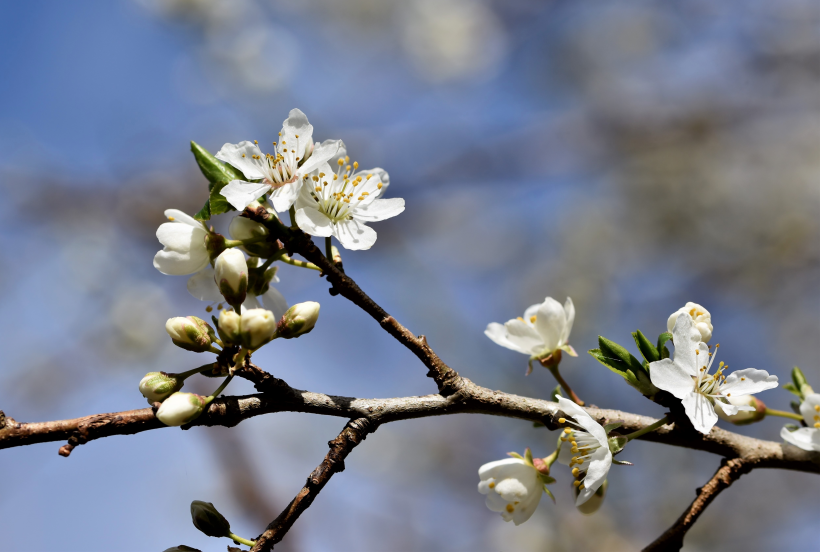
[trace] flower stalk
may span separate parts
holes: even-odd
[[[545,365],[552,374],[556,380],[573,401],[580,406],[584,406],[585,404],[572,389],[560,373],[559,368],[557,364],[553,366],[547,366]],[[560,355],[560,351],[556,354]],[[545,364],[541,361],[542,365]]]
[[[669,423],[669,418],[665,416],[665,417],[648,426],[629,434],[624,436],[629,441],[647,434],[652,432]]]
[[[791,419],[799,421],[803,421],[803,417],[799,414],[793,413],[786,411],[771,409],[767,407],[764,412],[768,416],[777,416]]]

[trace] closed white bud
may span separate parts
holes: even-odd
[[[162,372],[152,372],[145,375],[139,384],[139,389],[141,393],[147,400],[149,404],[163,401],[172,394],[178,391],[183,387],[184,381],[175,375]]]
[[[163,423],[168,426],[180,426],[195,420],[202,412],[205,406],[205,397],[193,393],[181,392],[175,392],[163,402],[156,413],[156,417]]]
[[[244,241],[262,237],[267,235],[268,231],[265,226],[242,216],[235,216],[231,222],[229,228],[229,232],[231,237],[236,240]]]
[[[165,327],[174,344],[184,349],[195,352],[204,352],[210,350],[211,344],[215,337],[213,330],[204,320],[194,316],[176,317],[168,320]]]
[[[701,341],[708,343],[712,336],[713,328],[710,313],[705,308],[698,304],[691,302],[687,302],[685,306],[675,312],[668,318],[667,325],[668,332],[672,332],[678,317],[682,313],[686,313],[691,316],[695,323],[695,328],[701,333]]]
[[[259,308],[260,309],[250,309],[243,312],[240,319],[241,342],[243,346],[250,350],[257,349],[272,339],[276,332],[277,324],[272,312],[268,310]]]
[[[320,308],[320,303],[309,301],[294,305],[286,312],[278,323],[277,328],[277,337],[282,337],[287,339],[294,338],[307,333],[313,329],[318,319]]]
[[[244,255],[239,249],[227,249],[218,256],[215,262],[214,269],[215,273],[214,275],[215,281],[221,293],[228,303],[232,305],[240,305],[245,300],[248,284],[248,266]]]
[[[218,332],[221,338],[226,345],[237,345],[241,343],[241,328],[240,324],[241,316],[234,311],[228,310],[221,310],[218,323]]]

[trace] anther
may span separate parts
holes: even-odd
[[[581,484],[583,484],[579,481],[578,480],[574,481],[573,485],[576,487],[580,487]]]
[[[507,504],[506,507],[506,511],[509,513],[513,513],[515,509],[515,507],[511,504]]]
[[[580,471],[578,467],[572,469],[572,473],[574,477],[577,477]]]
[[[573,431],[569,428],[564,428],[564,433],[569,434]]]
[[[493,481],[494,482],[490,482],[488,486],[489,486],[490,489],[493,489],[496,485],[497,484]]]
[[[530,318],[530,322],[533,323],[535,323],[537,319],[537,316],[531,316]]]
[[[559,418],[558,422],[561,423],[561,424],[566,423],[566,418],[562,418],[564,417],[560,418]],[[820,406],[819,405],[818,410],[820,410]]]

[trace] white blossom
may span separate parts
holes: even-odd
[[[274,154],[263,154],[256,142],[243,141],[237,144],[226,143],[214,157],[228,163],[241,171],[247,180],[262,180],[255,183],[235,179],[222,189],[221,193],[233,207],[241,211],[252,202],[269,192],[273,208],[278,212],[285,212],[292,206],[298,195],[304,176],[336,155],[341,145],[341,140],[328,140],[319,144],[312,141],[313,128],[304,113],[297,109],[292,109],[283,124],[278,145],[274,142]]]
[[[720,407],[729,417],[743,410],[754,410],[753,406],[739,406],[731,404],[728,399],[733,395],[751,395],[777,386],[778,380],[776,376],[770,376],[767,371],[750,368],[737,371],[726,377],[723,373],[728,367],[721,361],[715,374],[709,374],[719,345],[715,346],[715,353],[710,352],[708,347],[702,340],[702,336],[691,315],[682,312],[677,318],[672,332],[675,347],[674,360],[668,358],[650,363],[650,379],[655,386],[670,393],[682,401],[686,413],[695,429],[707,435],[718,419],[714,406]]]
[[[691,302],[687,302],[685,306],[675,312],[668,318],[667,325],[668,332],[672,332],[678,317],[682,313],[688,313],[694,321],[696,329],[700,332],[702,342],[708,343],[711,338],[713,330],[710,313],[705,308],[698,304]]]
[[[181,211],[174,209],[169,209],[164,212],[169,221],[160,225],[156,234],[158,239],[164,248],[155,255],[153,263],[155,268],[165,275],[182,275],[196,273],[208,265],[209,259],[206,243],[208,232],[203,224]]]
[[[485,504],[491,511],[500,513],[505,522],[513,521],[516,526],[528,520],[537,508],[543,491],[543,484],[535,468],[519,458],[509,458],[488,463],[481,466],[478,473],[481,480],[478,485],[478,491],[487,497]]]
[[[335,172],[328,163],[324,163],[311,174],[307,175],[296,203],[296,222],[301,229],[311,235],[324,237],[335,236],[345,249],[358,250],[369,249],[377,240],[377,233],[365,224],[391,218],[404,211],[405,203],[402,198],[380,199],[389,177],[383,169],[371,169],[356,172],[358,164],[344,165],[346,159],[339,159],[338,168]]]
[[[528,355],[533,359],[546,357],[560,350],[565,351],[572,356],[578,355],[568,343],[575,316],[575,310],[572,300],[568,297],[563,306],[551,297],[546,297],[543,303],[533,305],[527,308],[523,316],[510,320],[503,324],[493,322],[488,325],[485,331],[485,335],[498,344],[509,349]]]
[[[562,397],[557,397],[560,408],[564,413],[572,418],[571,427],[565,428],[561,439],[563,443],[558,458],[559,462],[570,467],[576,480],[574,484],[578,491],[576,506],[580,506],[590,500],[605,482],[613,461],[613,456],[609,448],[608,439],[605,429],[580,407],[571,401]]]
[[[786,426],[781,431],[781,437],[787,442],[806,451],[820,451],[820,394],[814,393],[807,395],[800,406],[800,413],[808,427],[803,427],[791,432]]]

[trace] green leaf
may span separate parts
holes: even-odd
[[[203,207],[194,215],[194,219],[200,221],[207,221],[211,218],[210,203],[210,197],[206,201]]]
[[[630,369],[637,374],[644,371],[642,364],[630,353],[625,348],[618,344],[599,335],[599,346],[601,353],[616,363],[621,364],[623,370]]]
[[[647,362],[651,363],[660,360],[660,356],[656,347],[638,330],[632,333],[632,335],[642,355]]]
[[[656,349],[658,352],[661,359],[665,358],[669,358],[670,354],[668,349],[665,345],[665,343],[671,340],[673,336],[670,332],[665,332],[659,335]]]
[[[648,375],[638,361],[633,356],[634,365],[638,367],[637,371],[633,370],[632,363],[628,364],[613,355],[610,349],[609,355],[601,349],[594,349],[587,352],[605,366],[625,379],[628,384],[646,396],[651,398],[660,391],[651,383]]]
[[[218,160],[207,150],[195,142],[191,140],[191,150],[202,173],[211,184],[220,183],[227,183],[233,180],[246,180],[242,172],[235,168]]]
[[[209,198],[210,215],[213,216],[236,210],[227,200],[220,192],[228,183],[215,183],[210,191]]]
[[[784,389],[790,392],[800,398],[803,399],[802,395],[799,390],[795,385],[795,384],[791,382],[788,382],[783,385]]]
[[[607,435],[612,431],[622,426],[623,422],[622,421],[618,421],[613,423],[607,424],[603,427]]]

